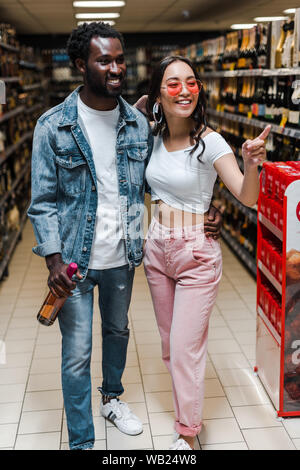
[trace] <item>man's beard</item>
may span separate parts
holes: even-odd
[[[114,90],[110,90],[104,85],[100,82],[98,77],[87,67],[86,68],[86,78],[87,84],[90,89],[94,95],[101,97],[116,97],[121,95],[124,81],[121,82],[121,86],[118,88]],[[123,80],[123,75],[122,78]]]

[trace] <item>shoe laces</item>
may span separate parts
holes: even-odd
[[[127,403],[114,399],[116,400],[111,400],[110,403],[113,411],[117,418],[118,419],[122,418],[127,418],[130,416],[131,412],[127,404]]]

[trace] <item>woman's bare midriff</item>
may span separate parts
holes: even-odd
[[[203,224],[207,219],[208,215],[208,211],[203,214],[198,214],[180,210],[170,206],[166,203],[161,200],[158,200],[155,207],[154,216],[159,222],[161,224],[165,226],[170,228],[179,227],[191,226]],[[201,137],[204,137],[214,130],[208,127]],[[179,150],[177,148],[173,148],[168,151]],[[168,150],[168,146],[166,142],[164,142],[167,149]]]
[[[184,227],[197,225],[204,224],[204,222],[207,218],[208,212],[204,214],[198,214],[185,211],[172,207],[160,200],[155,204],[154,216],[160,224],[170,228],[179,227]]]

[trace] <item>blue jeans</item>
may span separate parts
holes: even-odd
[[[58,316],[60,328],[62,335],[62,384],[65,408],[68,428],[70,449],[92,448],[95,440],[91,401],[91,386],[90,367],[92,347],[92,328],[94,288],[97,284],[99,291],[99,304],[102,322],[102,363],[103,381],[100,390],[103,395],[116,397],[122,394],[124,390],[121,381],[122,376],[125,366],[129,336],[128,321],[128,310],[131,298],[134,270],[125,265],[117,268],[102,270],[89,270],[86,279],[82,282],[78,282],[72,296],[68,298]]]

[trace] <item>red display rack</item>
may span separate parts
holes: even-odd
[[[257,325],[256,348],[256,365],[254,369],[257,373],[276,409],[279,417],[300,416],[300,162],[265,162],[260,177],[260,192],[258,204],[257,291]]]

